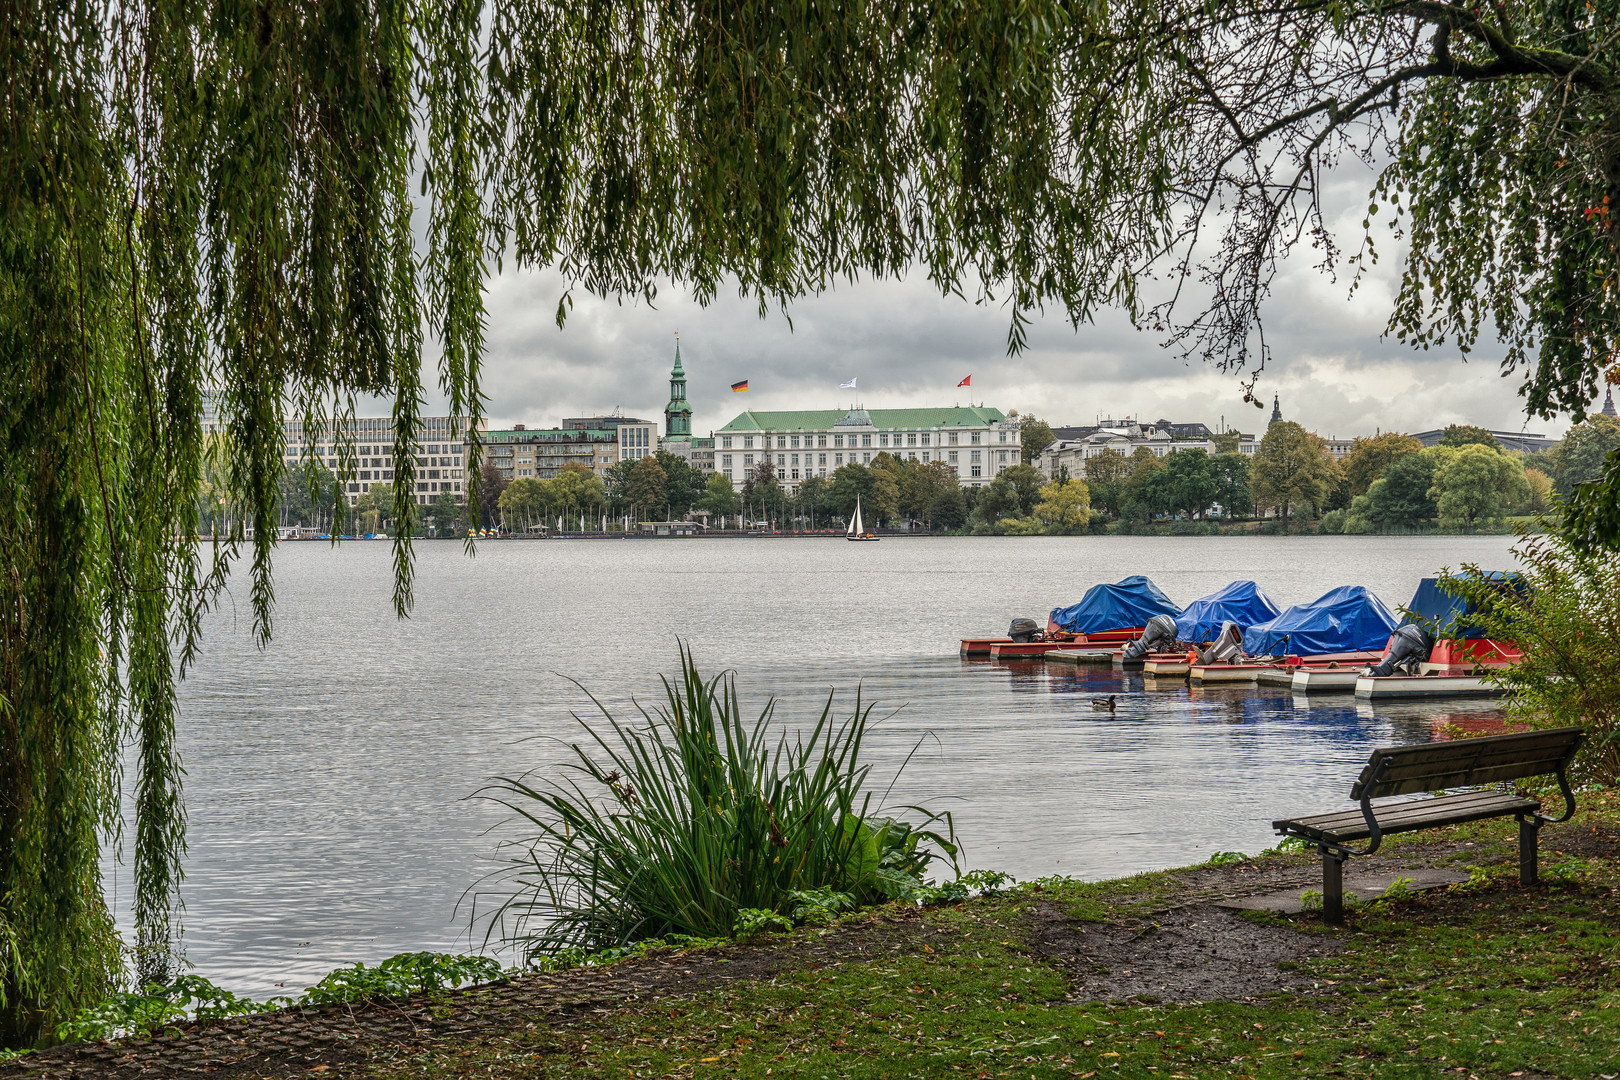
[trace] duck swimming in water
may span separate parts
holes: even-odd
[[[1095,698],[1091,699],[1091,705],[1093,710],[1114,712],[1116,709],[1116,699],[1113,694],[1105,698]]]

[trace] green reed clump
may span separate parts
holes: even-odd
[[[592,698],[606,724],[582,723],[589,740],[571,745],[572,759],[557,779],[497,778],[487,794],[512,809],[534,832],[511,845],[518,853],[506,878],[509,890],[490,917],[489,930],[520,946],[530,962],[558,951],[606,949],[649,938],[734,936],[743,911],[749,926],[759,925],[758,911],[794,917],[807,893],[843,892],[854,905],[923,894],[925,871],[936,859],[955,871],[957,846],[950,816],[906,806],[923,818],[919,827],[875,814],[865,785],[871,768],[859,759],[871,712],[858,700],[849,718],[835,722],[832,695],[809,730],[771,735],[774,701],[751,721],[744,718],[729,673],[706,682],[683,647],[679,677],[664,680],[666,703],[628,723]]]

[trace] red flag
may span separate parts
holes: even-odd
[[[970,386],[971,380],[971,375],[970,375],[962,380],[956,385],[959,387]]]

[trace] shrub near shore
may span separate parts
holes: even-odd
[[[788,926],[815,911],[831,912],[895,898],[913,898],[929,888],[924,876],[934,863],[954,869],[958,850],[949,815],[907,806],[920,819],[917,827],[879,812],[865,786],[871,768],[860,757],[871,714],[858,698],[850,718],[834,721],[832,695],[808,731],[772,737],[774,701],[752,721],[744,720],[732,676],[704,680],[684,648],[678,677],[665,681],[665,705],[626,723],[597,702],[603,725],[583,724],[585,744],[572,744],[569,772],[563,779],[503,778],[485,793],[510,808],[535,833],[515,843],[509,891],[491,916],[491,934],[502,933],[532,960],[563,951],[592,951],[673,935],[709,940],[773,922]]]

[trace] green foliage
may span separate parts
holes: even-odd
[[[1250,857],[1241,852],[1227,851],[1216,851],[1206,861],[1205,865],[1215,867],[1235,864],[1248,861]]]
[[[336,476],[323,464],[312,459],[304,465],[286,467],[281,475],[278,499],[282,521],[287,524],[306,526],[331,525],[339,488]]]
[[[957,849],[948,816],[925,812],[921,829],[875,814],[864,788],[870,767],[859,760],[871,708],[860,707],[841,725],[832,719],[832,697],[807,732],[768,739],[775,705],[769,703],[753,723],[744,720],[730,677],[703,682],[689,654],[682,651],[680,678],[666,684],[666,706],[627,724],[602,709],[603,728],[587,727],[587,747],[572,746],[573,761],[562,778],[539,781],[503,778],[489,792],[537,831],[516,847],[510,891],[490,918],[490,932],[504,931],[531,958],[571,948],[594,950],[672,934],[713,937],[732,933],[744,908],[791,914],[795,894],[824,888],[849,893],[864,903],[911,895],[935,861],[953,867]],[[944,835],[929,828],[942,820]]]
[[[1351,512],[1378,527],[1409,527],[1429,521],[1437,516],[1438,510],[1432,491],[1439,462],[1436,456],[1426,452],[1410,454],[1396,459],[1385,469],[1385,475],[1371,484],[1366,495],[1353,501]]]
[[[1339,469],[1328,451],[1326,441],[1290,421],[1281,421],[1270,426],[1263,437],[1252,466],[1252,492],[1257,503],[1277,508],[1285,525],[1293,508],[1301,505],[1316,507],[1322,505],[1340,479]]]
[[[1434,497],[1442,526],[1467,528],[1501,518],[1512,508],[1523,503],[1528,498],[1529,490],[1522,467],[1516,459],[1485,445],[1467,443],[1454,450],[1448,447],[1437,455],[1439,462],[1430,494]]]
[[[995,531],[1010,535],[1078,535],[1090,532],[1091,516],[1088,487],[1081,479],[1050,483],[1040,490],[1040,497],[1027,517],[1005,518],[996,522]]]
[[[1214,459],[1217,485],[1215,499],[1227,517],[1248,517],[1254,512],[1254,501],[1251,488],[1252,476],[1252,465],[1248,457],[1235,451],[1219,453]]]
[[[1522,583],[1509,588],[1470,565],[1443,581],[1448,591],[1467,599],[1479,613],[1471,618],[1491,638],[1515,643],[1524,654],[1520,663],[1486,670],[1485,678],[1508,691],[1507,713],[1512,719],[1535,727],[1582,726],[1589,732],[1575,764],[1578,777],[1609,785],[1620,783],[1620,561],[1605,553],[1580,550],[1558,535],[1523,537],[1514,548]]]
[[[1086,480],[1093,504],[1116,520],[1120,515],[1126,498],[1126,484],[1132,467],[1124,455],[1111,448],[1106,448],[1086,461]]]
[[[751,520],[771,520],[779,517],[787,506],[787,496],[779,481],[774,467],[769,460],[769,455],[764,455],[750,476],[745,480],[740,496],[745,512]]]
[[[718,472],[707,479],[703,494],[697,501],[696,508],[718,517],[727,517],[735,515],[741,511],[742,503],[731,480]]]
[[[290,1008],[388,998],[399,999],[418,993],[492,981],[503,976],[499,963],[487,957],[419,952],[396,955],[371,968],[360,963],[334,971],[295,999],[282,997],[260,1002],[238,996],[197,975],[183,975],[167,983],[148,983],[138,992],[115,993],[57,1025],[54,1034],[59,1041],[79,1041],[151,1035],[184,1023],[213,1020]]]
[[[1350,454],[1342,461],[1342,468],[1351,497],[1365,495],[1372,484],[1383,477],[1391,464],[1398,459],[1424,450],[1423,444],[1412,436],[1390,432],[1371,437],[1356,438],[1352,443]]]
[[[1048,423],[1028,413],[1019,417],[1021,452],[1021,465],[1031,465],[1035,458],[1057,439]]]
[[[1451,424],[1444,429],[1438,445],[1458,448],[1474,445],[1480,445],[1493,450],[1500,450],[1500,445],[1496,439],[1488,430],[1472,425]]]
[[[657,281],[683,282],[705,303],[726,283],[767,304],[851,281],[918,271],[945,293],[1008,303],[1010,346],[1022,346],[1029,312],[1052,304],[1078,322],[1109,302],[1228,368],[1266,360],[1257,317],[1279,259],[1302,236],[1336,253],[1314,186],[1338,154],[1385,162],[1376,197],[1402,217],[1405,266],[1390,329],[1411,345],[1473,347],[1482,331],[1499,337],[1531,411],[1582,414],[1616,348],[1620,180],[1611,145],[1618,43],[1612,5],[1511,0],[1493,5],[1129,0],[1105,5],[919,2],[890,6],[392,5],[15,5],[1,49],[9,85],[0,240],[0,372],[10,419],[0,446],[0,690],[13,718],[0,737],[0,905],[37,982],[7,987],[0,1041],[32,1038],[101,990],[118,962],[97,886],[102,835],[127,835],[133,854],[138,963],[149,973],[166,967],[185,823],[173,736],[175,679],[196,654],[200,617],[249,543],[253,632],[268,638],[286,419],[318,432],[370,395],[392,397],[395,423],[395,610],[411,609],[416,437],[428,334],[450,412],[480,426],[485,274],[508,258],[597,293],[655,298]],[[221,421],[220,473],[231,534],[203,552],[190,544],[204,477],[204,393]],[[1564,521],[1580,543],[1620,543],[1620,455],[1598,489],[1572,491]],[[1144,270],[1207,283],[1203,313],[1143,309]],[[1256,496],[1283,507],[1322,499],[1259,475]],[[115,748],[129,745],[134,814],[126,833],[113,828],[125,791]],[[475,435],[469,496],[489,524]],[[751,505],[775,514],[781,493],[762,483]],[[898,513],[900,494],[877,493],[878,517]]]
[[[1595,415],[1569,429],[1564,438],[1549,454],[1548,470],[1558,494],[1567,498],[1578,485],[1597,480],[1603,475],[1605,464],[1611,454],[1620,448],[1620,421],[1601,415]]]
[[[92,1006],[82,1009],[70,1019],[57,1025],[54,1033],[59,1041],[76,1041],[113,1038],[128,1035],[143,1036],[191,1020],[211,1020],[265,1011],[276,1006],[238,997],[199,976],[183,975],[166,984],[149,983],[139,992],[117,993]]]
[[[655,453],[656,460],[665,477],[665,501],[670,520],[682,520],[705,494],[705,479],[700,470],[693,468],[687,458],[661,450]]]
[[[753,908],[740,908],[737,913],[732,930],[732,937],[743,939],[766,933],[781,931],[791,931],[794,927],[794,920],[770,910]]]
[[[650,455],[636,460],[624,488],[624,498],[629,507],[641,517],[650,519],[668,511],[669,483],[665,472],[656,456]]]
[[[501,967],[494,959],[481,956],[415,952],[393,956],[372,967],[358,963],[332,972],[294,1001],[272,1001],[274,1005],[320,1005],[383,998],[402,998],[415,993],[453,988],[464,984],[488,982],[501,977]]]
[[[959,484],[954,482],[949,486],[938,493],[929,507],[927,516],[933,525],[941,528],[953,530],[962,528],[968,517],[968,508],[965,496]]]

